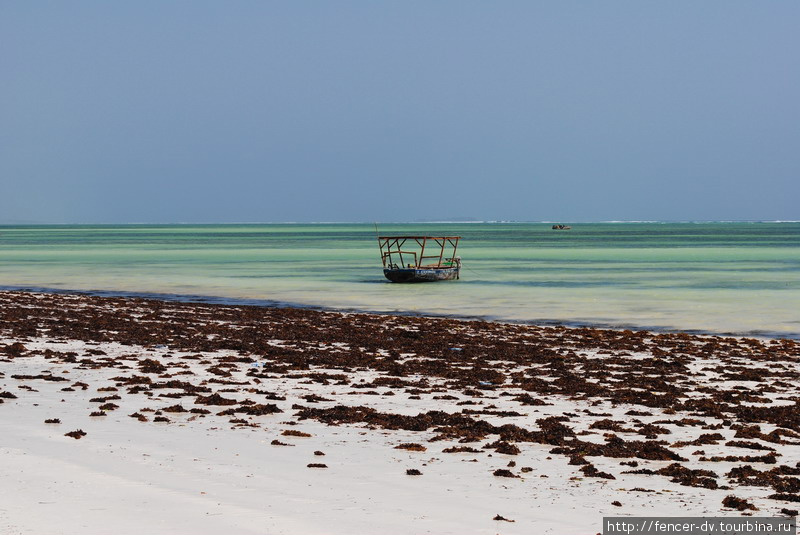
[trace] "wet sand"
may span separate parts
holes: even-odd
[[[0,532],[17,533],[296,533],[444,533],[598,533],[603,515],[787,515],[800,507],[800,345],[795,341],[522,325],[446,319],[326,312],[303,309],[211,305],[77,295],[0,292],[0,491],[8,498],[0,509]]]

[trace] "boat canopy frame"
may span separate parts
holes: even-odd
[[[460,236],[378,236],[382,262],[385,269],[417,268],[426,269],[439,269],[453,266],[456,261],[456,253]],[[406,243],[413,240],[419,250],[419,254],[414,250],[410,249],[404,250]],[[406,263],[403,254],[408,258],[413,258],[413,263]],[[433,254],[426,254],[426,248],[433,252]],[[433,261],[425,264],[426,259]],[[452,247],[452,253],[449,252],[449,247]],[[395,261],[399,258],[399,264]],[[450,254],[449,258],[445,253]]]

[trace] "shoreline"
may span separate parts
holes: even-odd
[[[502,324],[541,327],[585,328],[616,331],[630,330],[635,331],[645,331],[658,334],[687,334],[695,336],[714,336],[763,339],[761,340],[783,339],[800,341],[800,332],[794,333],[779,331],[749,331],[745,332],[727,331],[715,331],[699,329],[674,329],[643,325],[572,321],[563,321],[543,319],[519,320],[506,319],[488,315],[463,315],[395,310],[373,310],[357,308],[320,305],[265,299],[254,299],[197,294],[183,294],[133,291],[68,289],[32,286],[0,285],[0,293],[9,292],[35,293],[110,298],[140,299],[191,304],[203,304],[225,306],[241,306],[265,308],[297,309],[336,313],[376,315],[381,316],[415,317],[464,321],[481,321]]]
[[[795,340],[529,325],[443,318],[90,296],[84,293],[0,292],[0,420],[5,440],[0,449],[0,487],[9,500],[0,514],[0,531],[23,533],[107,533],[109,524],[119,533],[373,533],[392,527],[395,533],[529,533],[580,534],[601,532],[601,516],[771,516],[796,514],[800,500],[800,345]]]

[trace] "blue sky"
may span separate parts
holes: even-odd
[[[0,2],[0,223],[351,221],[400,221],[442,219],[599,221],[603,220],[800,219],[800,31],[800,3],[719,1],[622,2],[350,1],[111,2],[78,0],[71,2]]]

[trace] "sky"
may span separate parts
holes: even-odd
[[[144,223],[475,220],[561,221],[656,220],[800,220],[800,3],[793,1],[443,1],[153,1],[0,1],[0,223]]]

